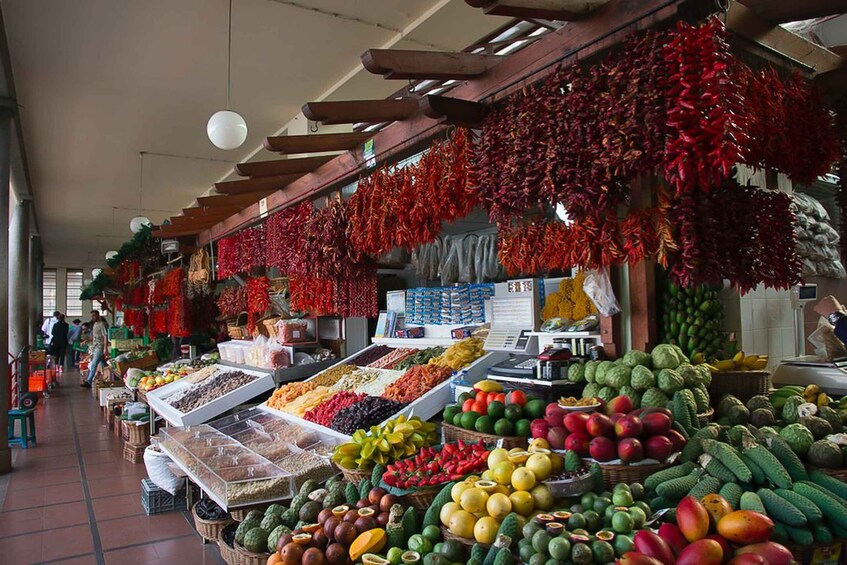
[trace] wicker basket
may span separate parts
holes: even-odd
[[[436,496],[440,491],[442,487],[436,487],[438,488],[420,490],[405,495],[404,497],[408,503],[416,509],[426,511],[432,504]]]
[[[286,292],[289,288],[289,279],[286,277],[279,277],[277,278],[271,278],[269,291],[272,294],[280,294]]]
[[[478,543],[473,539],[460,537],[455,535],[450,532],[448,528],[442,525],[440,527],[442,534],[444,540],[454,540],[459,542],[469,548]],[[487,549],[491,547],[491,544],[479,543],[479,545]]]
[[[230,509],[230,515],[235,521],[240,522],[244,521],[248,513],[253,510],[259,510],[263,512],[267,509],[268,505],[256,505],[252,506],[242,507],[235,509]]]
[[[227,544],[224,538],[224,533],[228,531],[234,531],[238,526],[234,523],[220,529],[217,542],[222,559],[229,565],[239,565],[240,561],[240,557],[239,554],[232,545]]]
[[[123,458],[128,461],[134,464],[139,464],[143,462],[143,457],[146,446],[134,446],[125,442],[123,452]]]
[[[847,482],[847,469],[835,469],[819,468],[820,471],[843,482]]]
[[[712,373],[712,380],[709,389],[710,401],[714,409],[723,394],[731,394],[744,403],[754,396],[759,395],[767,395],[771,385],[771,374],[767,371],[733,371],[729,372]]]
[[[234,545],[235,551],[238,556],[238,565],[265,565],[271,555],[270,553],[254,553],[247,550],[236,542]]]
[[[505,437],[492,434],[486,434],[474,431],[466,430],[448,423],[442,423],[442,430],[443,440],[445,443],[460,440],[472,443],[476,443],[481,440],[487,444],[497,444],[498,441],[502,440],[502,447],[507,449],[528,447],[528,438],[520,436],[509,436]]]
[[[711,422],[712,422],[715,411],[714,408],[710,408],[707,411],[699,414],[697,414],[697,418],[702,427],[703,426]]]
[[[250,334],[247,329],[247,324],[248,316],[247,312],[241,312],[235,320],[227,323],[227,330],[230,338],[237,340],[250,338]]]
[[[345,481],[353,484],[357,486],[362,480],[366,478],[371,479],[372,471],[364,471],[347,469],[343,467],[339,466],[340,471],[344,477]]]
[[[646,478],[652,474],[670,466],[668,463],[659,463],[657,464],[627,465],[616,465],[600,464],[602,471],[604,487],[607,490],[612,491],[615,485],[622,483],[630,484],[636,482],[643,483]]]
[[[213,542],[217,542],[222,530],[227,526],[235,522],[231,518],[227,518],[220,520],[208,520],[200,518],[196,512],[196,503],[192,507],[192,515],[194,519],[195,528],[197,531],[205,541]]]
[[[260,323],[264,326],[268,333],[268,337],[272,338],[276,338],[278,334],[278,329],[276,323],[282,318],[278,317],[270,317],[265,319]]]
[[[131,424],[126,421],[121,421],[122,431],[122,439],[127,443],[136,446],[145,446],[149,444],[150,432],[150,425],[148,421],[140,425]]]

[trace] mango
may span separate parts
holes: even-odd
[[[723,551],[719,543],[710,539],[701,539],[692,543],[681,552],[676,562],[676,565],[721,565],[723,558]]]
[[[728,501],[722,496],[718,494],[709,494],[701,498],[700,502],[703,504],[710,516],[710,525],[713,530],[721,518],[733,511],[732,507]]]
[[[754,544],[768,541],[774,529],[774,524],[771,519],[757,512],[746,510],[739,510],[726,515],[717,524],[718,533],[732,543],[741,545]]]
[[[645,530],[639,530],[635,535],[633,539],[634,546],[637,551],[648,556],[656,559],[665,565],[674,565],[676,560],[670,545],[655,533]]]
[[[747,545],[736,550],[735,555],[738,556],[748,554],[754,554],[759,555],[765,558],[769,565],[791,565],[793,562],[793,554],[784,546],[775,542],[767,541],[769,542],[758,543]]]
[[[650,557],[639,552],[627,552],[617,561],[617,565],[665,565],[657,559]]]
[[[715,541],[720,544],[723,551],[724,563],[728,562],[733,556],[733,549],[729,542],[721,536],[717,534],[709,534],[705,539],[709,539]]]
[[[678,556],[681,552],[688,544],[688,542],[677,525],[668,523],[663,523],[658,530],[658,534],[671,548],[675,556]]]
[[[765,558],[760,555],[755,554],[751,553],[747,553],[735,557],[730,561],[729,561],[728,565],[769,565],[769,562]]]
[[[687,540],[691,543],[703,539],[708,535],[710,526],[710,516],[704,505],[697,499],[692,496],[686,496],[679,504],[677,508],[676,519],[679,528]]]

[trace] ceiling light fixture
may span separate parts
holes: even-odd
[[[232,0],[229,0],[228,33],[227,78],[227,100],[226,109],[218,111],[212,115],[207,124],[207,135],[212,144],[223,150],[231,150],[240,147],[246,140],[248,131],[246,122],[242,116],[231,110],[231,63],[232,29]]]
[[[105,257],[106,261],[110,261],[113,258],[118,255],[117,251],[112,250],[107,252],[106,251]]]
[[[93,278],[95,278],[95,279],[102,273],[102,269],[98,268],[94,268],[91,273]]]
[[[140,170],[139,193],[139,202],[138,209],[139,215],[132,218],[130,222],[130,229],[133,234],[139,233],[143,227],[152,225],[152,222],[145,216],[141,215],[143,203],[142,201],[143,193],[143,167],[144,151],[139,152],[140,160]]]

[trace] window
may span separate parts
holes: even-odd
[[[83,270],[74,270],[68,269],[66,273],[66,310],[65,314],[67,318],[72,320],[75,317],[81,317],[83,314],[82,303],[80,296],[83,284]]]
[[[42,298],[43,316],[45,319],[51,317],[57,308],[57,273],[55,269],[44,269],[43,274],[43,294]]]

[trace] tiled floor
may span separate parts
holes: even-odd
[[[144,464],[134,465],[122,459],[122,444],[103,424],[99,409],[89,390],[78,387],[78,376],[66,374],[65,383],[47,399],[40,399],[36,412],[37,446],[26,450],[13,448],[14,471],[0,478],[0,563],[7,565],[50,563],[95,565],[132,563],[182,565],[223,563],[216,546],[203,544],[194,530],[190,514],[182,511],[146,517],[140,498],[140,480],[146,476]],[[2,483],[6,483],[5,500],[2,496]]]

